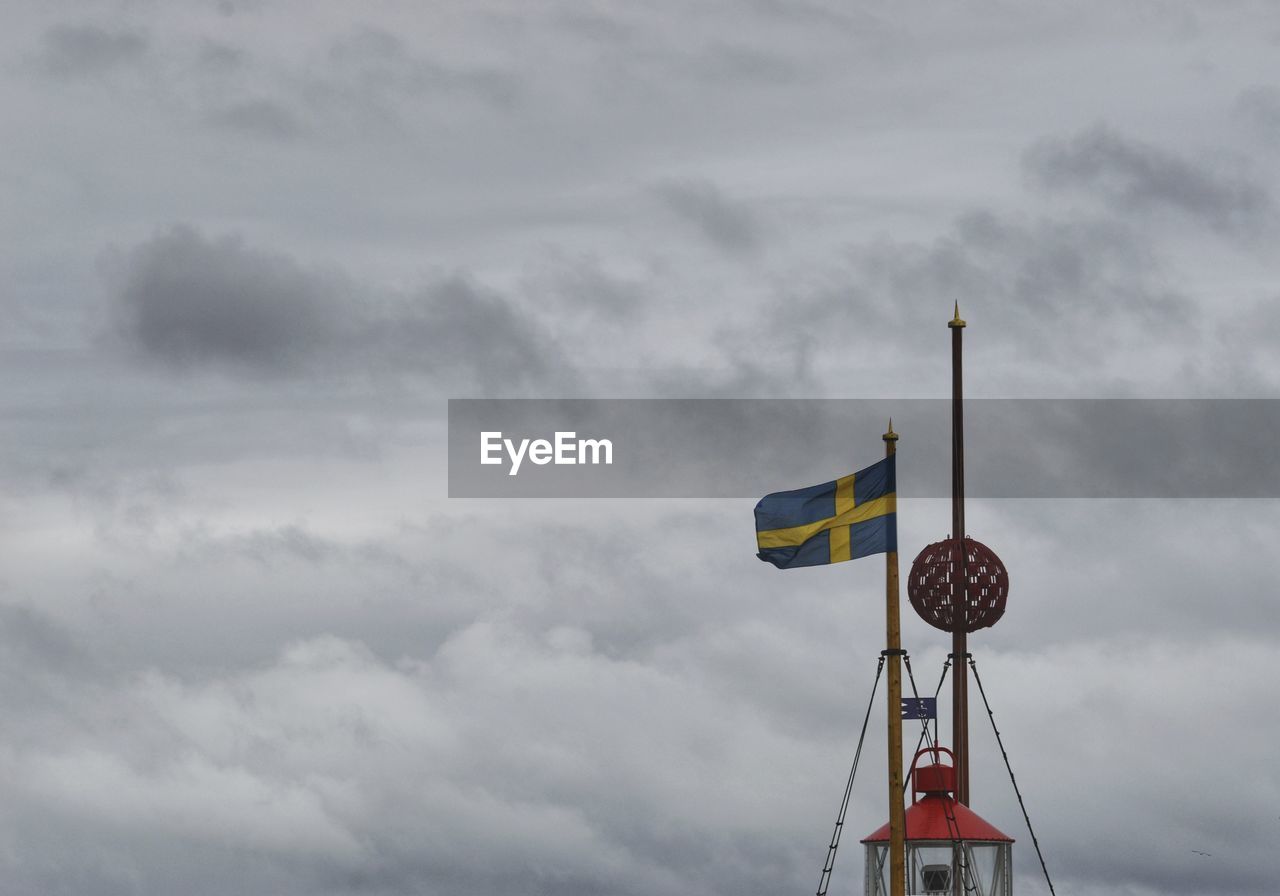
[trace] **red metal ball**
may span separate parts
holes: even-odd
[[[966,583],[961,583],[959,570],[960,552],[957,540],[952,538],[930,545],[923,549],[913,562],[908,581],[908,595],[912,605],[921,618],[934,627],[949,632],[956,631],[957,615],[963,622],[963,631],[970,632],[994,625],[1004,613],[1008,591],[1008,572],[998,557],[988,546],[966,536],[964,563]],[[956,607],[963,607],[962,613],[957,614]]]

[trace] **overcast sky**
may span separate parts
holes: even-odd
[[[243,0],[10,3],[0,38],[0,254],[6,322],[0,337],[0,887],[11,894],[769,894],[813,892],[884,636],[879,559],[783,573],[756,560],[750,500],[450,500],[445,496],[448,397],[946,397],[951,302],[968,318],[966,384],[971,397],[1276,397],[1280,391],[1280,13],[1269,3],[858,3],[817,0],[608,2]],[[1059,894],[1275,894],[1280,785],[1274,764],[1280,624],[1273,565],[1280,518],[1273,500],[975,500],[968,529],[1004,557],[1012,584],[1006,619],[971,641]],[[1016,893],[1047,892],[983,713],[974,712],[973,808],[1015,838]],[[862,892],[861,837],[883,824],[883,706],[874,721],[831,893]],[[945,500],[901,502],[902,565],[950,528]],[[907,611],[903,635],[923,687],[935,684],[948,643]],[[849,433],[850,470],[880,457],[882,419]],[[760,494],[810,482],[760,481]]]

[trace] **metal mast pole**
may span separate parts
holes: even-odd
[[[898,554],[896,548],[886,553],[886,606],[887,640],[885,655],[887,660],[888,710],[888,784],[890,819],[890,896],[905,896],[905,827],[904,790],[902,772],[903,752],[901,706],[901,658],[902,654],[900,630]],[[883,436],[887,458],[895,454],[898,435],[893,430],[890,419],[888,430]]]
[[[962,333],[967,323],[959,317],[957,301],[953,318],[948,324],[952,334],[952,528],[958,555],[952,583],[953,621],[952,655],[953,659],[952,694],[954,760],[956,771],[956,800],[963,805],[969,805],[969,769],[967,665],[967,580],[965,535],[962,357]]]

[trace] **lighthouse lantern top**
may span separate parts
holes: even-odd
[[[913,802],[905,811],[906,841],[963,841],[967,843],[1013,843],[1014,839],[999,830],[954,798],[955,776],[954,767],[941,761],[943,753],[951,758],[951,751],[944,747],[937,746],[919,751],[913,760],[910,771]],[[867,844],[889,841],[889,824],[885,825],[861,840]],[[921,766],[920,759],[930,754],[934,762]]]

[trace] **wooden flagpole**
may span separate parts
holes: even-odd
[[[886,607],[887,643],[885,652],[888,674],[888,778],[890,829],[890,896],[905,896],[905,830],[904,789],[902,775],[903,749],[901,707],[901,657],[903,653],[901,646],[899,600],[899,573],[898,554],[896,548],[886,553]],[[890,419],[888,430],[882,437],[885,443],[886,457],[895,455],[898,436],[893,430]]]

